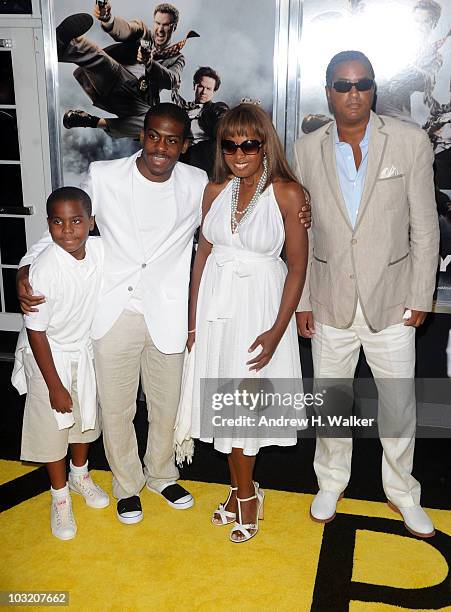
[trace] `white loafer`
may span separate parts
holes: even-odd
[[[433,523],[427,514],[420,505],[416,505],[408,507],[398,507],[388,500],[388,506],[394,511],[398,513],[402,516],[406,529],[415,536],[421,538],[429,538],[435,536],[435,531]]]
[[[333,520],[336,514],[336,507],[339,500],[343,497],[343,493],[333,492],[332,491],[320,490],[315,497],[311,505],[310,512],[310,516],[313,521],[321,523],[327,523]]]

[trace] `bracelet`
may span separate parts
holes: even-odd
[[[191,329],[193,330],[188,330],[188,333],[193,333],[197,330],[195,329]]]

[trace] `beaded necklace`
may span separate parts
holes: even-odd
[[[232,184],[231,215],[231,221],[232,233],[236,233],[239,225],[243,223],[250,215],[255,207],[264,189],[267,179],[268,174],[267,171],[267,164],[264,163],[264,170],[258,182],[256,190],[248,205],[247,205],[243,211],[237,211],[241,179],[238,177],[234,177]],[[237,215],[242,216],[238,221]]]

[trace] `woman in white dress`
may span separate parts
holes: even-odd
[[[260,107],[250,104],[242,104],[227,112],[218,126],[216,157],[212,180],[206,188],[203,201],[203,222],[191,280],[189,320],[188,351],[195,344],[192,437],[213,442],[216,449],[227,454],[231,480],[229,496],[214,512],[212,522],[218,526],[236,522],[229,537],[234,542],[244,542],[258,532],[258,519],[262,517],[264,493],[252,479],[255,459],[260,447],[275,444],[286,446],[296,444],[296,430],[291,435],[264,437],[245,427],[232,427],[216,436],[207,431],[202,404],[201,379],[212,381],[214,390],[219,390],[225,379],[232,379],[241,390],[244,379],[291,379],[302,392],[301,370],[294,312],[303,289],[308,255],[308,235],[299,215],[306,202],[305,192],[288,165],[281,145],[269,116]],[[286,265],[279,256],[284,246]]]

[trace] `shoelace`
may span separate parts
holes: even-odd
[[[59,528],[65,521],[64,519],[72,525],[74,524],[74,518],[71,509],[71,503],[68,503],[68,499],[62,499],[55,502],[56,516],[56,521]]]
[[[76,482],[82,491],[88,495],[92,497],[98,494],[101,494],[99,487],[93,482],[88,472],[87,474],[82,475],[80,479],[76,478]]]

